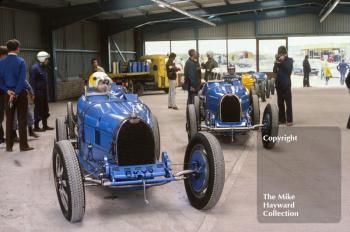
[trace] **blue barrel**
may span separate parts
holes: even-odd
[[[137,61],[137,72],[142,72],[142,62],[141,61]]]
[[[147,61],[145,67],[146,68],[146,72],[150,72],[150,65]]]
[[[128,63],[128,71],[129,73],[133,72],[133,63],[134,62],[130,61]]]
[[[135,61],[133,61],[133,72],[137,72],[137,62]]]

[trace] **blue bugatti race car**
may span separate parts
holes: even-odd
[[[215,206],[219,199],[223,190],[225,170],[224,160],[220,144],[213,135],[203,132],[194,134],[187,147],[184,160],[184,170],[176,173],[172,171],[171,162],[167,152],[160,152],[160,137],[157,119],[146,105],[133,94],[128,94],[124,88],[111,83],[108,77],[104,74],[95,73],[91,82],[97,86],[87,88],[85,92],[79,99],[77,105],[77,113],[75,114],[72,103],[67,104],[67,117],[56,118],[56,137],[53,152],[53,171],[56,190],[60,207],[65,218],[72,222],[82,221],[85,210],[85,187],[92,185],[120,188],[138,188],[143,189],[146,203],[146,188],[164,184],[174,181],[184,180],[186,192],[191,205],[198,209],[209,209]]]
[[[276,104],[267,104],[263,113],[262,121],[260,123],[260,114],[259,99],[257,95],[250,92],[241,84],[240,76],[236,75],[227,75],[222,80],[210,81],[205,83],[199,95],[194,97],[194,104],[187,105],[187,120],[186,127],[189,139],[200,131],[207,131],[230,136],[238,135],[251,130],[261,130],[263,146],[268,149],[274,148],[275,142],[269,138],[277,136],[279,127],[278,122],[278,109]]]
[[[268,78],[266,73],[262,72],[250,72],[250,73],[255,79],[255,84],[254,88],[255,92],[261,99],[264,103],[266,100],[266,98],[269,98],[271,93],[273,96],[275,88],[274,84],[274,80],[273,78],[271,79]]]

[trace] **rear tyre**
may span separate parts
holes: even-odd
[[[189,104],[188,106],[187,104],[187,124],[186,124],[188,136],[188,140],[190,141],[194,135],[198,132],[197,122],[195,108],[193,104]]]
[[[60,118],[56,118],[56,140],[57,142],[63,140],[67,140],[68,138],[68,129],[66,123],[66,119],[62,117],[58,117]]]
[[[257,95],[253,95],[252,97],[251,108],[252,108],[251,110],[251,114],[252,124],[255,125],[259,124],[260,120],[260,112],[259,99]]]
[[[225,180],[225,166],[223,154],[219,142],[212,134],[205,132],[198,132],[192,139],[187,147],[184,162],[184,170],[198,170],[198,171],[189,175],[184,181],[186,192],[191,205],[197,209],[208,210],[215,206],[219,200],[222,193]]]
[[[53,154],[53,166],[54,182],[56,189],[57,196],[59,201],[60,207],[63,214],[66,219],[71,222],[78,222],[82,220],[85,212],[85,194],[82,176],[78,160],[73,147],[71,143],[67,139],[62,141],[56,142]]]
[[[278,122],[278,108],[276,104],[270,104],[269,102],[265,108],[262,121],[263,126],[261,132],[262,136],[262,140],[264,148],[269,149],[273,148],[275,146],[275,142],[272,141],[272,138],[278,136],[279,125]]]
[[[271,78],[271,83],[270,81],[271,87],[270,85],[271,94],[274,95],[275,91],[275,78]]]
[[[197,124],[198,129],[200,124],[201,118],[201,116],[200,111],[201,113],[200,104],[200,100],[198,96],[195,96],[194,99],[194,104],[196,116]]]
[[[160,156],[160,136],[158,120],[157,120],[156,116],[152,115],[153,127],[152,127],[154,139],[155,145],[155,154],[156,160],[159,160]]]
[[[75,130],[76,116],[75,116],[72,102],[68,102],[67,105],[67,118],[68,134],[71,139],[76,137]]]
[[[265,81],[262,81],[261,84],[260,92],[260,96],[262,100],[262,102],[265,102],[266,100],[266,86]]]
[[[271,84],[270,86],[270,84],[271,80],[268,80],[264,83],[266,83],[266,98],[269,98],[270,96],[271,89],[270,91]]]

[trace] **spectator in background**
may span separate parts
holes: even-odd
[[[34,132],[42,132],[48,130],[53,130],[53,128],[48,126],[47,120],[50,115],[49,111],[48,98],[48,78],[47,67],[49,62],[50,54],[44,51],[42,51],[37,54],[37,62],[32,65],[30,69],[30,74],[29,81],[30,79],[30,84],[33,90],[35,98],[34,99]],[[38,127],[41,120],[43,128]]]
[[[0,88],[0,144],[5,142],[5,139],[4,134],[5,136],[4,130],[2,125],[4,120],[5,106],[5,97],[6,93],[2,90]],[[0,61],[6,57],[7,55],[7,47],[5,46],[0,46]],[[0,86],[4,84],[0,83]],[[0,81],[2,80],[0,76]]]
[[[214,57],[214,53],[212,51],[208,51],[207,54],[208,61],[206,63],[202,63],[201,66],[205,71],[204,79],[206,82],[211,79],[213,75],[212,71],[213,69],[218,67],[218,63],[215,61]]]
[[[92,73],[97,72],[105,72],[104,68],[100,66],[99,65],[98,59],[96,58],[92,58],[91,61],[91,70],[89,74],[89,77]]]
[[[176,105],[175,97],[176,91],[176,82],[177,74],[176,72],[180,70],[180,69],[175,66],[175,62],[176,54],[174,53],[170,53],[169,58],[166,64],[167,75],[169,80],[169,87],[168,102],[168,106],[169,110],[171,108],[175,110],[178,110],[178,107]]]
[[[345,79],[346,74],[350,68],[349,64],[345,62],[345,61],[343,58],[342,60],[337,67],[338,72],[339,70],[340,76],[341,74],[340,81],[341,85],[344,85]]]
[[[323,71],[323,75],[324,75],[326,81],[326,85],[328,85],[328,83],[330,79],[330,78],[332,75],[331,76],[331,71],[328,65],[328,62],[326,61],[325,60],[322,66]]]
[[[18,56],[20,49],[20,42],[14,39],[7,41],[8,56],[1,60],[0,69],[1,86],[0,87],[3,91],[7,93],[5,97],[6,123],[6,151],[11,152],[14,144],[12,132],[15,110],[17,110],[17,114],[19,127],[19,135],[20,151],[24,151],[33,150],[33,148],[28,145],[27,138],[27,116],[28,104],[26,86],[26,71],[25,62],[22,58]]]
[[[304,73],[303,87],[310,87],[309,78],[309,76],[311,72],[311,68],[308,58],[309,60],[309,56],[307,55],[306,55],[304,60],[303,63],[303,75]]]
[[[185,78],[184,84],[184,88],[188,91],[188,95],[187,104],[193,104],[194,98],[197,95],[200,88],[200,78],[199,74],[198,69],[200,69],[198,63],[198,54],[195,49],[191,49],[188,51],[189,57],[190,58],[186,61],[184,69],[184,80]]]
[[[275,82],[277,93],[279,113],[279,123],[282,124],[286,123],[287,126],[293,126],[292,98],[291,87],[291,75],[293,68],[293,61],[290,57],[289,59],[287,50],[285,46],[280,46],[276,55],[276,59],[274,64],[273,71],[275,73],[277,73],[276,82]]]

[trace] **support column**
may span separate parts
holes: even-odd
[[[103,20],[100,24],[100,54],[101,66],[107,70],[107,72],[111,72],[112,71],[111,62],[110,43],[110,37],[107,31],[105,26],[103,24]]]

